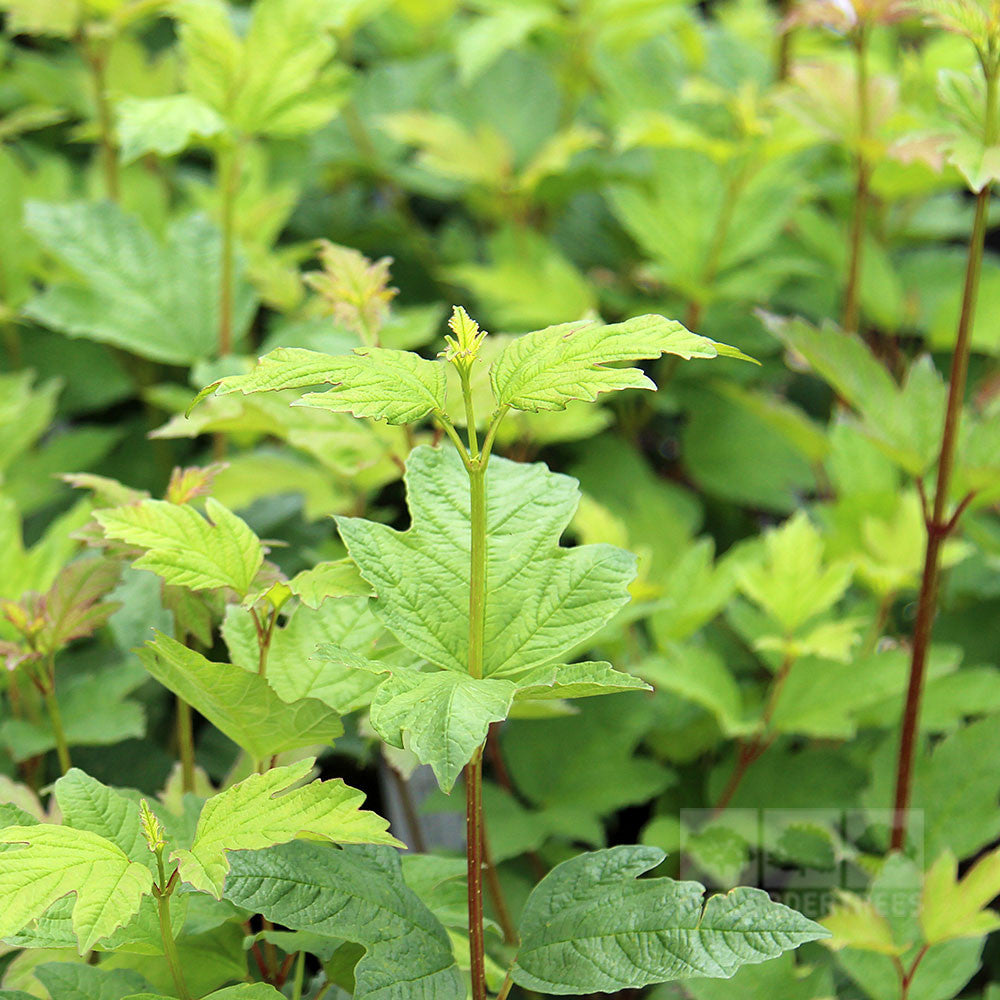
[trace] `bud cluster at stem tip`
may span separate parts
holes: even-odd
[[[154,853],[162,851],[166,844],[164,828],[149,806],[148,802],[144,798],[140,803],[140,824],[149,850]]]
[[[443,356],[456,367],[461,373],[468,374],[478,355],[479,348],[487,334],[486,330],[480,330],[479,326],[461,306],[454,306],[452,315],[448,324],[454,336],[445,335],[447,346]]]

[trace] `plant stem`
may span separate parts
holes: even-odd
[[[189,704],[182,697],[176,696],[176,730],[182,777],[182,789],[185,793],[194,791],[195,785],[195,763],[192,712]]]
[[[480,747],[465,769],[466,791],[467,873],[468,881],[468,911],[472,1000],[486,1000],[485,955],[483,920],[483,891],[482,880],[483,862],[482,839],[482,753]]]
[[[946,514],[967,378],[972,324],[975,312],[990,197],[990,186],[986,185],[978,194],[972,233],[970,241],[962,302],[952,366],[938,464],[933,507],[930,518],[926,520],[927,540],[913,637],[909,681],[902,717],[900,742],[897,766],[891,845],[891,850],[902,850],[906,839],[907,813],[911,799],[914,757],[926,667],[938,595],[942,546],[956,525],[955,519],[947,519]],[[995,97],[996,80],[987,90],[991,98]]]
[[[853,36],[856,70],[858,128],[856,161],[857,169],[855,195],[849,239],[848,273],[845,294],[842,327],[847,333],[857,332],[859,320],[860,281],[862,264],[865,229],[868,212],[871,167],[866,147],[869,139],[870,127],[869,88],[867,56],[869,33],[866,25],[860,24]]]
[[[59,764],[64,775],[72,766],[69,749],[64,729],[60,710],[55,693],[54,684],[49,683],[44,689],[44,698],[55,740]]]
[[[305,951],[299,951],[296,961],[293,985],[292,1000],[301,1000],[304,979],[305,963]]]
[[[509,995],[514,984],[509,970],[508,970],[496,1000],[505,1000]]]
[[[120,195],[120,181],[117,145],[115,139],[111,109],[107,88],[106,74],[107,52],[105,43],[84,38],[82,44],[84,55],[90,70],[93,84],[99,137],[101,164],[105,182],[106,195],[111,201],[118,202]]]
[[[159,873],[159,882],[154,893],[157,900],[158,916],[164,954],[180,1000],[191,1000],[183,975],[182,967],[173,934],[170,916],[169,899],[173,889],[173,879],[168,880],[165,875],[161,848],[157,853],[157,861]]]
[[[220,216],[222,241],[220,269],[219,318],[218,347],[220,357],[226,357],[232,352],[233,340],[234,255],[235,251],[235,206],[238,190],[240,167],[238,148],[227,148],[219,153],[217,163],[220,200]]]

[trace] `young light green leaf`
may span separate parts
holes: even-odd
[[[525,335],[511,342],[493,364],[489,374],[498,405],[533,411],[563,409],[572,399],[594,400],[601,393],[633,388],[655,389],[655,384],[638,368],[606,367],[616,362],[657,358],[665,353],[684,358],[714,358],[720,355],[749,359],[740,352],[690,332],[681,323],[654,315],[645,315],[616,324],[608,325],[587,321],[557,325]]]
[[[741,966],[765,961],[801,944],[828,936],[828,932],[797,912],[773,901],[761,890],[742,887],[704,901],[704,886],[694,882],[678,882],[668,878],[637,879],[662,861],[665,853],[653,847],[622,846],[578,856],[557,866],[534,889],[525,906],[520,925],[521,942],[511,978],[522,987],[558,994],[617,991],[665,981],[695,977],[728,978]]]
[[[417,895],[403,881],[398,854],[390,849],[348,847],[336,851],[324,845],[298,841],[269,850],[233,854],[225,889],[225,899],[287,927],[360,943],[366,952],[356,966],[354,1000],[412,1000],[420,996],[432,1000],[465,1000],[466,989],[456,965],[447,932]]]
[[[957,858],[949,851],[944,852],[926,873],[921,901],[920,920],[925,942],[931,945],[959,938],[975,938],[982,937],[1000,928],[1000,914],[987,907],[1000,893],[1000,850],[995,850],[980,859],[959,879]]]
[[[179,863],[180,877],[195,888],[221,898],[229,863],[225,852],[266,848],[301,837],[343,843],[370,843],[403,846],[387,832],[388,822],[374,813],[359,809],[365,796],[339,779],[316,781],[298,788],[293,787],[308,774],[314,762],[312,757],[291,765],[273,768],[263,774],[254,774],[208,800],[202,810],[191,849],[172,852],[171,859]]]
[[[164,634],[159,633],[137,653],[147,670],[161,683],[185,700],[227,736],[258,760],[286,751],[317,744],[329,744],[344,732],[338,714],[321,702],[311,698],[302,699],[290,704],[283,701],[265,679],[256,673],[231,664],[215,663]]]
[[[300,571],[288,583],[289,590],[305,605],[312,609],[318,609],[327,598],[366,597],[372,594],[371,588],[361,577],[355,564],[349,559],[322,562],[309,569]]]
[[[487,560],[487,591],[484,676],[513,677],[521,670],[553,661],[597,632],[629,598],[627,588],[636,571],[633,555],[604,543],[563,549],[557,543],[580,499],[576,482],[543,467],[493,458],[486,479]],[[372,606],[376,614],[411,652],[447,669],[467,673],[470,536],[469,492],[466,473],[456,453],[422,446],[410,453],[405,482],[413,525],[405,533],[358,518],[337,518],[339,527],[350,554],[378,595]]]
[[[166,157],[182,152],[197,138],[201,139],[217,135],[225,130],[225,122],[215,110],[188,93],[161,97],[127,98],[117,105],[118,127],[117,132],[122,162],[127,163],[151,153]]]
[[[832,606],[845,593],[853,574],[853,568],[845,562],[824,563],[823,537],[804,512],[799,512],[777,529],[768,532],[764,537],[764,558],[759,562],[739,567],[737,578],[744,593],[764,610],[789,635],[810,620]]]
[[[132,862],[116,844],[94,833],[46,823],[0,830],[0,843],[13,846],[3,851],[3,865],[0,869],[0,938],[16,933],[31,921],[43,915],[53,903],[65,896],[75,894],[71,925],[78,940],[80,954],[85,954],[99,941],[130,920],[138,911],[142,898],[151,891],[152,877],[148,867]]]
[[[256,982],[254,983],[243,983],[214,991],[206,996],[203,1000],[283,1000],[283,995],[272,986],[266,983]],[[174,1000],[174,998],[162,994],[140,993],[123,997],[122,1000]]]
[[[26,225],[33,236],[78,277],[76,283],[58,282],[27,304],[25,313],[39,323],[73,336],[109,343],[152,360],[185,365],[214,354],[218,328],[221,243],[216,227],[203,215],[180,219],[168,225],[165,243],[159,243],[138,221],[109,201],[58,205],[33,202],[27,208]],[[233,320],[234,344],[241,342],[256,306],[256,297],[237,263]]]
[[[192,401],[191,408],[207,395],[239,392],[245,394],[327,384],[333,387],[324,392],[308,393],[298,401],[300,405],[351,413],[355,416],[386,420],[389,424],[401,424],[418,420],[430,412],[444,410],[446,381],[443,363],[424,359],[410,352],[379,348],[357,348],[352,354],[330,355],[299,348],[280,348],[262,357],[249,374],[226,377],[207,387]]]
[[[107,536],[147,550],[133,565],[137,568],[150,570],[163,578],[167,583],[196,590],[230,587],[241,597],[246,594],[263,562],[264,554],[260,541],[246,523],[212,498],[206,501],[207,519],[189,504],[179,505],[159,500],[145,500],[135,504],[97,512],[95,516]]]

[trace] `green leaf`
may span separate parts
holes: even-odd
[[[632,690],[652,690],[651,686],[640,678],[614,669],[608,662],[588,662],[539,667],[518,678],[516,699],[522,701],[582,698]]]
[[[1000,849],[980,858],[959,880],[957,859],[949,850],[943,853],[926,873],[921,903],[920,922],[926,944],[935,944],[959,938],[975,938],[984,937],[1000,927],[1000,914],[986,907],[1000,895]]]
[[[307,698],[319,700],[342,715],[368,705],[381,678],[323,655],[317,650],[323,643],[357,653],[371,654],[377,639],[385,634],[383,627],[370,611],[368,599],[348,598],[327,603],[317,611],[303,605],[296,609],[285,626],[274,630],[267,660],[267,681],[283,701],[292,702]],[[222,629],[233,662],[252,672],[257,671],[258,651],[256,631],[251,617],[241,609],[232,607],[228,610]]]
[[[491,367],[491,383],[499,405],[533,411],[563,409],[572,399],[594,400],[601,393],[632,388],[655,389],[655,385],[640,369],[608,367],[612,363],[632,360],[657,358],[666,353],[684,358],[713,358],[721,354],[744,358],[738,351],[689,332],[681,323],[654,315],[645,315],[612,326],[586,321],[561,324],[528,334],[511,342]]]
[[[283,701],[263,677],[237,666],[211,662],[203,656],[164,634],[159,634],[137,653],[145,668],[161,683],[186,701],[257,761],[285,751],[317,744],[329,744],[344,731],[338,715],[325,704],[309,697],[290,704]]]
[[[580,495],[575,480],[549,472],[543,465],[525,465],[494,457],[486,476],[487,581],[484,676],[512,677],[527,668],[553,661],[597,632],[628,599],[627,587],[636,572],[633,555],[608,545],[587,545],[562,549],[557,540],[573,515]],[[470,535],[469,496],[466,471],[454,451],[420,447],[411,452],[405,475],[412,525],[405,533],[358,518],[337,518],[338,527],[352,558],[378,594],[372,609],[408,650],[444,668],[467,674]]]
[[[536,886],[524,907],[520,928],[521,941],[512,978],[523,987],[559,994],[622,990],[670,980],[694,977],[729,978],[742,965],[759,963],[802,944],[828,936],[826,930],[795,911],[774,902],[761,890],[741,887],[703,902],[704,886],[665,878],[637,879],[664,859],[663,852],[653,847],[623,846],[578,856],[557,866]]]
[[[198,215],[175,221],[168,226],[164,244],[157,241],[138,221],[110,202],[57,204],[31,202],[26,211],[26,229],[77,277],[75,283],[57,282],[26,305],[25,312],[33,320],[66,334],[108,343],[152,360],[185,365],[215,354],[217,348],[222,241],[210,220]],[[255,295],[237,267],[234,307],[234,343],[240,343],[256,307]]]
[[[386,420],[389,424],[402,424],[418,420],[431,411],[443,411],[445,406],[445,373],[443,362],[426,360],[413,353],[380,348],[357,348],[352,354],[330,355],[299,348],[280,348],[264,356],[250,373],[223,378],[204,389],[191,405],[213,392],[221,394],[239,392],[244,394],[326,384],[333,386],[325,392],[308,393],[298,401],[298,405],[351,413],[355,416]]]
[[[431,766],[442,789],[450,792],[459,773],[486,739],[490,724],[507,718],[517,689],[513,681],[490,678],[478,679],[457,671],[441,670],[426,672],[408,668],[391,669],[376,661],[368,661],[362,668],[378,672],[389,670],[389,676],[381,683],[371,703],[370,716],[372,725],[381,737],[393,747],[410,749],[421,762]],[[336,655],[327,648],[325,656]]]
[[[57,997],[61,1000],[120,1000],[148,987],[142,976],[130,970],[108,970],[95,966],[73,962],[53,962],[40,965],[34,974],[53,998]]]
[[[258,983],[244,983],[223,988],[207,995],[203,1000],[282,1000],[283,995],[269,984],[257,982]],[[123,997],[122,1000],[174,1000],[174,998],[162,994],[142,993]]]
[[[365,796],[339,779],[316,781],[301,787],[294,787],[312,768],[315,759],[308,758],[291,765],[273,768],[265,773],[253,775],[209,799],[202,810],[191,849],[173,851],[171,858],[179,863],[180,877],[195,888],[221,898],[229,863],[226,851],[262,849],[303,837],[340,843],[370,843],[404,846],[386,832],[388,822],[375,814],[359,808]]]
[[[128,163],[150,153],[166,157],[182,152],[197,138],[205,138],[217,135],[225,129],[225,122],[215,110],[188,93],[162,97],[140,98],[127,98],[117,105],[117,132],[122,162]]]
[[[246,594],[263,562],[263,549],[259,540],[244,521],[210,497],[205,503],[208,519],[188,504],[179,505],[159,500],[145,500],[135,504],[97,512],[95,516],[107,536],[147,550],[133,565],[137,568],[150,570],[163,578],[167,583],[196,590],[230,587],[241,597]]]
[[[349,559],[320,562],[310,569],[300,571],[288,583],[289,590],[304,604],[313,609],[318,609],[327,598],[364,597],[371,595],[371,588],[361,577],[355,564]]]
[[[49,823],[23,827],[9,827],[0,831],[0,843],[13,846],[2,851],[3,865],[0,873],[0,938],[19,931],[64,896],[76,894],[71,923],[82,955],[137,914],[143,896],[151,891],[152,876],[148,868],[131,861],[119,846],[96,834]]]
[[[181,0],[173,6],[180,21],[181,46],[186,60],[186,74],[189,90],[219,112],[237,132],[288,137],[317,129],[332,119],[344,97],[340,85],[344,72],[327,67],[335,47],[331,32],[340,4],[313,0],[261,0],[254,6],[248,29],[242,38],[235,33],[227,6],[219,0]]]
[[[843,595],[850,583],[853,572],[851,565],[843,562],[824,564],[823,538],[804,512],[799,512],[779,528],[767,532],[764,537],[764,557],[760,562],[742,567],[738,572],[739,584],[744,593],[757,604],[789,635],[816,616],[829,609]]]
[[[446,930],[402,879],[398,854],[386,848],[346,848],[337,851],[315,844],[296,842],[272,850],[234,854],[224,896],[237,905],[262,914],[273,922],[292,928],[356,942],[364,946],[367,952],[355,968],[355,1000],[412,1000],[417,996],[443,1000],[465,1000],[466,990],[458,971]]]

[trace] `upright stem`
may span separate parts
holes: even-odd
[[[967,263],[962,304],[953,359],[938,464],[933,509],[926,522],[927,540],[913,637],[908,688],[902,716],[900,743],[898,755],[891,844],[892,850],[902,850],[906,842],[907,814],[911,800],[913,769],[927,659],[931,638],[939,588],[941,548],[956,525],[956,518],[947,519],[946,514],[968,371],[971,331],[975,312],[990,197],[990,186],[986,185],[978,194]],[[987,75],[987,143],[996,142],[996,78]]]
[[[871,166],[868,160],[867,144],[870,137],[869,87],[867,57],[868,43],[868,28],[863,24],[857,28],[854,37],[854,44],[856,59],[856,95],[858,118],[858,147],[856,155],[857,174],[854,204],[849,238],[848,275],[846,284],[842,327],[847,332],[857,332],[859,321],[860,280],[863,254],[864,236],[868,211]]]
[[[176,699],[176,721],[178,748],[181,765],[182,783],[183,792],[193,792],[195,787],[195,764],[192,713],[190,705],[179,695]]]
[[[218,348],[220,356],[224,357],[232,353],[233,339],[233,323],[235,228],[235,205],[238,192],[240,164],[238,147],[226,149],[219,153],[217,164],[220,190],[220,215],[222,242],[220,270],[219,317]]]
[[[178,993],[180,1000],[191,1000],[183,975],[182,967],[173,934],[170,916],[169,899],[173,889],[172,880],[166,880],[161,848],[157,853],[157,860],[159,872],[159,885],[155,888],[161,937],[166,961]]]
[[[120,194],[120,182],[117,144],[115,139],[111,107],[108,95],[106,76],[107,51],[105,43],[84,38],[83,49],[85,57],[90,69],[94,91],[100,149],[100,156],[107,197],[112,201],[118,202]]]
[[[44,698],[55,740],[59,764],[64,775],[72,766],[69,750],[58,702],[55,693],[54,684],[49,683],[44,690]]]
[[[305,965],[305,951],[299,951],[296,960],[293,982],[292,1000],[301,1000],[303,988]]]

